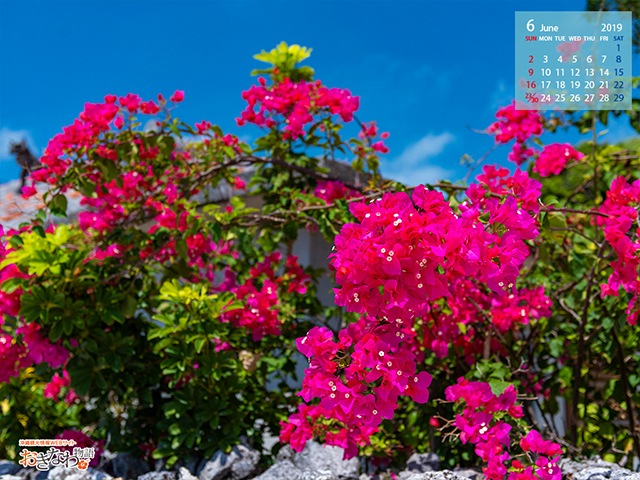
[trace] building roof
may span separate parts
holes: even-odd
[[[13,229],[18,229],[21,223],[27,222],[33,218],[39,209],[43,208],[44,204],[42,200],[44,194],[49,187],[45,184],[40,183],[36,184],[37,195],[25,200],[20,194],[20,189],[21,181],[18,179],[6,183],[0,184],[0,223],[6,231]],[[81,211],[82,207],[80,203],[82,196],[79,192],[73,191],[69,191],[65,194],[68,202],[68,219],[60,218],[53,218],[54,222],[59,223],[73,219]]]

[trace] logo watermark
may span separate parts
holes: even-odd
[[[95,456],[95,451],[94,447],[75,447],[76,443],[74,440],[60,439],[50,439],[44,440],[24,439],[19,441],[19,446],[26,447],[52,447],[44,452],[31,451],[25,447],[19,454],[21,458],[18,463],[24,467],[34,467],[38,470],[43,471],[47,471],[51,468],[58,466],[62,466],[66,468],[71,468],[75,467],[79,470],[86,470]],[[67,450],[61,450],[55,447],[74,447],[73,451]]]

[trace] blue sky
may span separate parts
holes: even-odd
[[[509,104],[514,92],[514,11],[583,10],[586,0],[521,1],[517,0],[365,1],[112,1],[0,1],[0,183],[19,176],[19,172],[8,152],[8,141],[25,137],[40,154],[50,138],[74,120],[86,102],[100,102],[107,93],[122,95],[133,91],[148,100],[163,92],[167,97],[177,89],[185,90],[185,100],[175,114],[192,123],[206,119],[245,139],[257,138],[258,130],[250,126],[238,128],[234,120],[245,106],[240,94],[256,81],[249,72],[263,65],[251,57],[263,49],[269,50],[282,40],[314,49],[307,63],[316,70],[316,77],[331,87],[346,88],[361,97],[360,120],[376,120],[381,129],[392,133],[388,141],[391,150],[383,164],[383,175],[413,184],[447,178],[460,179],[467,171],[458,164],[463,153],[478,158],[494,144],[491,138],[471,131],[488,127],[498,106]],[[623,123],[610,127],[612,141],[635,135],[633,131]],[[500,148],[489,157],[489,163],[506,163],[508,147]],[[553,141],[576,141],[579,134],[556,135]]]

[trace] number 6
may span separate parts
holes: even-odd
[[[536,27],[532,24],[533,20],[534,19],[532,19],[527,22],[527,30],[529,31],[533,31],[535,28]]]

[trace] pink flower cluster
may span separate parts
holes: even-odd
[[[541,135],[543,130],[542,117],[534,110],[516,110],[515,101],[510,105],[499,109],[495,116],[499,119],[488,127],[487,131],[495,136],[495,142],[505,144],[514,139],[516,140],[508,159],[520,165],[535,153],[533,149],[526,147],[525,143],[530,137]]]
[[[40,326],[36,324],[27,324],[17,328],[15,336],[0,332],[0,382],[8,382],[11,377],[19,375],[20,370],[36,364],[47,363],[53,368],[57,368],[66,363],[70,354],[59,342],[55,345],[50,343],[48,339],[44,338],[39,334]]]
[[[498,194],[505,194],[509,188],[508,181],[510,177],[510,171],[506,168],[496,164],[494,165],[484,165],[482,174],[476,176],[476,180],[486,186],[490,192]]]
[[[299,412],[291,415],[287,422],[281,420],[280,442],[289,443],[295,451],[300,452],[304,449],[306,442],[317,436],[324,435],[325,444],[341,447],[345,450],[344,459],[350,459],[357,455],[359,450],[358,446],[370,445],[370,438],[372,434],[378,431],[378,427],[366,427],[353,420],[353,414],[345,414],[343,410],[338,407],[328,410],[320,405],[315,406],[299,405]],[[345,426],[331,427],[321,421],[327,419],[332,419]]]
[[[358,453],[357,445],[365,445],[384,418],[392,420],[399,395],[409,395],[415,402],[426,403],[429,397],[427,389],[431,382],[431,376],[426,372],[416,373],[416,354],[400,347],[405,337],[415,336],[415,332],[407,326],[385,324],[373,328],[363,335],[361,329],[345,329],[340,332],[338,342],[333,341],[333,333],[324,327],[313,327],[305,337],[297,340],[298,350],[310,359],[310,366],[305,371],[302,391],[298,394],[307,402],[316,397],[321,398],[319,407],[322,414],[337,421],[341,425],[339,436],[328,435],[326,441],[347,448],[344,458],[351,458]],[[307,440],[311,439],[316,434],[310,423],[301,421],[310,411],[317,412],[316,407],[301,407],[300,415],[291,417],[288,422],[282,422],[281,438],[284,442],[293,439],[292,447],[301,450]]]
[[[337,343],[329,329],[314,327],[306,337],[297,340],[298,349],[311,360],[300,394],[307,403],[317,396],[323,408],[329,412],[339,407],[347,417],[345,428],[354,425],[377,427],[384,418],[392,419],[399,395],[407,395],[417,402],[427,402],[431,376],[426,372],[417,373],[415,318],[431,311],[430,301],[451,295],[449,278],[475,276],[500,295],[509,290],[515,291],[515,280],[528,251],[522,240],[534,238],[538,232],[529,210],[537,211],[541,184],[528,178],[526,173],[517,171],[513,177],[505,180],[505,197],[498,199],[485,195],[489,190],[474,184],[467,192],[469,201],[460,206],[460,214],[456,214],[440,192],[429,191],[421,185],[413,191],[413,200],[405,193],[386,194],[373,203],[352,203],[349,208],[360,223],[344,225],[336,240],[336,250],[330,257],[340,289],[335,289],[336,303],[350,311],[368,314],[360,320],[364,337],[353,329],[341,330]],[[444,320],[443,326],[452,330],[455,323]],[[514,307],[507,302],[507,312]]]
[[[97,441],[93,440],[87,435],[80,431],[74,430],[66,430],[56,436],[55,439],[62,439],[73,440],[77,443],[74,447],[68,446],[57,447],[61,450],[72,452],[74,448],[95,448],[95,455],[89,465],[95,467],[99,464],[100,458],[103,452],[104,440]]]
[[[560,174],[569,160],[574,160],[578,161],[584,159],[584,154],[575,150],[569,143],[562,144],[555,143],[545,146],[536,160],[534,165],[533,170],[538,173],[543,177]]]
[[[491,320],[498,330],[502,332],[506,332],[514,329],[519,324],[527,324],[533,319],[539,319],[543,317],[550,317],[552,313],[551,311],[552,301],[545,295],[544,288],[540,286],[532,290],[523,289],[517,294],[512,294],[500,297],[493,297],[491,300]]]
[[[152,215],[156,224],[152,225],[149,232],[154,233],[158,228],[163,227],[174,230],[183,231],[187,228],[187,214],[181,205],[174,205],[179,195],[175,183],[188,174],[175,166],[168,169],[165,173],[167,180],[158,179],[150,164],[145,160],[133,165],[133,170],[121,173],[118,178],[105,183],[97,166],[85,176],[96,184],[94,197],[83,197],[80,204],[92,207],[94,211],[79,212],[79,227],[84,231],[91,229],[101,232],[112,229],[119,221],[126,218],[128,213],[124,205],[138,203],[146,210],[147,214]],[[152,196],[154,192],[162,192],[164,202],[156,200]]]
[[[514,461],[510,472],[504,463],[512,458],[508,451],[511,445],[511,434],[512,426],[504,421],[505,416],[515,419],[523,417],[522,406],[516,405],[517,393],[513,385],[508,386],[504,392],[498,396],[493,393],[490,384],[482,382],[473,382],[460,378],[457,384],[449,387],[445,391],[447,401],[460,402],[465,405],[464,411],[456,416],[455,425],[460,430],[460,438],[463,443],[471,442],[476,445],[475,452],[488,465],[482,469],[487,478],[501,480],[509,473],[508,480],[561,480],[561,473],[556,463],[557,457],[552,460],[546,457],[561,454],[562,450],[558,444],[542,440],[539,434],[533,430],[519,443],[524,451],[540,455],[536,462],[538,468],[535,472],[539,477],[534,476],[532,467],[524,468],[519,460]]]
[[[347,90],[324,87],[320,81],[312,82],[293,82],[288,78],[267,88],[265,79],[259,78],[260,85],[254,85],[241,95],[249,103],[237,121],[239,126],[249,123],[270,128],[282,124],[283,139],[290,139],[294,140],[305,134],[305,126],[313,122],[314,115],[325,112],[331,115],[339,115],[344,122],[349,122],[353,120],[353,114],[359,109],[359,97],[355,97]]]
[[[384,317],[391,308],[400,307],[410,319],[424,312],[428,301],[450,295],[446,273],[463,276],[478,274],[481,281],[485,281],[490,289],[501,294],[514,287],[520,266],[528,254],[528,249],[522,240],[535,238],[538,234],[534,220],[527,210],[537,211],[539,207],[534,200],[539,196],[540,184],[528,178],[525,172],[517,172],[513,179],[512,195],[501,199],[485,198],[486,189],[474,184],[466,191],[471,203],[465,201],[460,207],[460,215],[456,214],[440,192],[426,190],[422,185],[413,191],[413,200],[405,193],[386,194],[378,201],[370,203],[351,203],[350,210],[361,223],[344,225],[336,240],[336,252],[332,254],[331,266],[336,270],[336,282],[343,287],[336,290],[336,303],[350,311]],[[498,224],[502,226],[502,234],[497,233]],[[479,218],[485,215],[486,225]],[[488,227],[495,228],[495,234]]]
[[[50,383],[45,387],[44,392],[44,396],[47,398],[52,398],[57,401],[60,394],[62,388],[68,387],[70,383],[70,379],[68,374],[66,370],[63,370],[63,376],[61,377],[56,373],[54,374]],[[64,401],[69,405],[73,404],[78,397],[73,389],[69,389]]]
[[[0,367],[0,382],[7,382],[10,377],[18,375],[21,368],[44,362],[51,364],[56,368],[66,362],[69,353],[60,344],[52,345],[47,339],[43,339],[39,333],[40,326],[36,324],[18,326],[13,336],[6,333],[0,329]],[[0,326],[4,325],[4,316],[17,317],[21,307],[20,296],[25,293],[21,286],[9,293],[0,289]],[[30,275],[21,272],[15,264],[8,264],[0,270],[0,286],[7,280],[16,278],[27,279]],[[0,262],[2,262],[13,249],[4,238],[21,232],[11,230],[6,236],[3,229],[0,225]],[[46,231],[53,232],[53,227],[49,226]],[[31,227],[23,227],[22,232],[27,230]]]
[[[438,306],[432,306],[431,315],[425,316],[424,347],[433,351],[438,359],[448,356],[452,344],[457,353],[461,353],[467,363],[471,365],[475,363],[478,355],[483,354],[484,344],[485,319],[487,319],[501,332],[512,331],[515,336],[519,325],[526,325],[532,320],[550,316],[551,300],[545,295],[543,286],[532,290],[521,289],[517,292],[506,295],[485,292],[475,278],[449,278],[451,296],[446,304],[452,313],[446,314],[441,312]],[[504,347],[494,336],[491,340],[491,351],[503,354]],[[459,325],[465,325],[464,334],[460,329]]]
[[[170,224],[174,228],[186,228],[185,212],[175,211],[168,207],[179,197],[175,183],[188,174],[179,162],[188,160],[188,153],[172,154],[177,164],[164,172],[165,181],[152,168],[151,163],[159,154],[159,147],[146,145],[140,137],[132,140],[137,146],[141,162],[132,162],[130,171],[120,173],[118,178],[105,182],[103,167],[97,159],[101,158],[118,161],[116,150],[101,144],[101,134],[110,129],[112,123],[117,128],[122,128],[124,116],[138,114],[156,115],[167,102],[162,96],[158,96],[159,105],[152,101],[142,102],[139,96],[131,93],[123,97],[107,95],[103,104],[86,104],[84,110],[74,124],[63,129],[63,133],[56,135],[50,142],[41,160],[45,168],[32,173],[33,180],[57,184],[66,173],[72,162],[78,161],[84,164],[83,177],[95,185],[95,195],[82,198],[81,205],[92,207],[93,211],[83,211],[78,216],[78,223],[83,232],[91,229],[101,232],[112,228],[128,214],[126,205],[136,202],[143,204],[161,226]],[[179,102],[185,97],[182,91],[176,91],[170,101]],[[28,197],[37,193],[35,188],[29,187],[24,190],[23,196]],[[165,204],[154,199],[160,190],[166,195]],[[77,186],[72,182],[66,181],[61,192]]]
[[[600,225],[604,225],[604,232],[605,238],[617,254],[617,259],[609,264],[614,269],[606,284],[602,284],[602,297],[609,295],[618,296],[621,285],[632,297],[627,306],[627,320],[629,324],[636,325],[640,314],[640,283],[638,276],[640,242],[633,242],[628,234],[638,218],[637,208],[640,203],[640,180],[636,180],[633,184],[629,185],[623,176],[614,179],[607,194],[607,198],[599,210],[608,214],[609,218],[598,217],[597,221]],[[635,234],[640,236],[640,228],[636,228]]]
[[[381,140],[374,141],[378,135],[378,128],[375,121],[363,124],[361,130],[358,135],[359,138],[368,142],[371,144],[371,148],[376,152],[384,154],[388,153],[389,149],[386,145],[382,140],[386,139],[390,136],[388,132],[383,132],[380,136]]]
[[[359,193],[348,188],[340,181],[322,181],[318,183],[314,195],[323,200],[328,204],[330,204],[335,200],[353,198],[361,196]]]
[[[0,290],[0,326],[3,322],[3,315],[14,317],[18,316],[20,308],[20,297],[24,292],[21,286],[10,293]],[[0,270],[0,285],[11,278],[29,278],[29,275],[25,274],[19,270],[15,264],[9,264]],[[0,260],[1,262],[5,255],[0,251]],[[9,253],[5,250],[3,251]]]
[[[4,323],[4,316],[18,317],[21,306],[20,297],[25,293],[21,286],[10,293],[0,290],[0,383],[8,382],[11,377],[17,377],[21,369],[37,364],[47,363],[53,368],[57,368],[66,363],[70,353],[62,346],[60,341],[52,345],[47,338],[43,338],[40,333],[40,326],[34,323],[30,324],[23,324],[17,327],[12,335],[5,332],[1,327]],[[18,278],[26,279],[31,276],[20,271],[15,264],[9,264],[0,270],[0,285],[9,279]],[[0,226],[0,263],[13,249],[3,240],[4,232]],[[54,226],[49,226],[46,231],[52,233]],[[19,232],[11,230],[9,236]]]
[[[277,278],[275,268],[282,258],[281,252],[274,252],[266,257],[264,261],[257,263],[250,271],[250,278],[242,284],[236,285],[233,278],[224,287],[235,293],[237,299],[243,301],[245,308],[228,311],[222,316],[222,320],[230,322],[235,326],[245,328],[252,333],[253,341],[259,341],[266,335],[281,335],[280,326],[282,322],[278,317],[280,300],[278,295],[279,291],[294,292],[300,294],[304,294],[311,279],[299,265],[295,256],[289,256],[285,264],[283,275]],[[256,286],[260,279],[262,279],[262,286]]]
[[[104,249],[99,247],[83,261],[85,263],[91,260],[95,260],[97,264],[101,264],[107,258],[121,258],[126,250],[127,249],[125,246],[117,244],[113,244]]]
[[[247,332],[251,331],[254,341],[259,341],[266,335],[281,335],[280,327],[281,321],[278,317],[279,311],[277,307],[278,303],[277,286],[272,280],[266,279],[260,289],[257,288],[252,279],[238,286],[231,291],[235,293],[237,299],[241,301],[245,304],[244,308],[232,310],[224,314],[222,321],[228,321],[237,327],[246,328]]]
[[[559,457],[563,452],[560,445],[552,442],[543,440],[540,434],[536,430],[531,430],[520,442],[520,446],[525,453],[529,452],[533,454],[537,457],[535,464],[537,468],[534,476],[534,468],[531,466],[525,468],[520,461],[513,461],[513,467],[517,470],[510,474],[509,480],[537,480],[541,478],[544,480],[559,480],[563,477],[561,471],[557,463]],[[553,459],[549,458],[555,456]]]
[[[399,395],[407,395],[417,402],[427,402],[431,376],[426,372],[417,373],[414,319],[430,311],[430,301],[450,294],[448,277],[476,275],[494,291],[503,294],[505,290],[512,289],[520,267],[528,252],[522,240],[537,236],[533,218],[524,208],[536,211],[540,185],[520,171],[509,181],[509,196],[499,200],[485,197],[486,190],[477,185],[467,191],[470,201],[461,206],[459,215],[454,212],[441,193],[426,190],[422,185],[414,190],[413,200],[405,193],[386,194],[378,201],[370,203],[352,203],[349,208],[360,224],[345,224],[336,239],[336,252],[331,255],[331,265],[336,271],[336,282],[343,287],[336,290],[336,303],[350,311],[365,313],[380,320],[369,321],[368,332],[362,337],[349,330],[340,331],[338,343],[328,329],[316,327],[305,337],[297,341],[298,348],[310,361],[300,394],[307,403],[316,396],[327,412],[339,406],[345,414],[355,414],[355,423],[376,428],[384,418],[392,419]],[[497,230],[500,224],[501,234],[493,233],[489,228]]]

